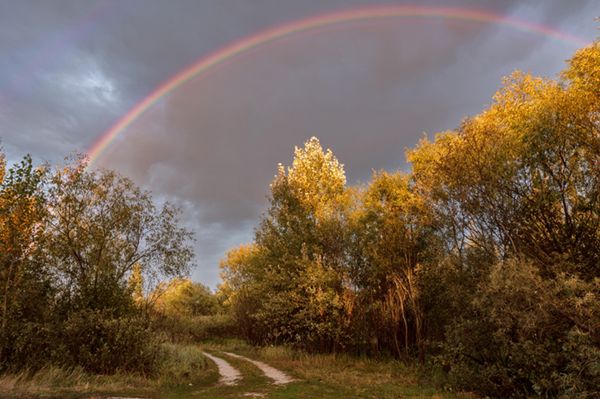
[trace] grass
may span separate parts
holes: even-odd
[[[157,376],[153,378],[128,374],[105,376],[88,375],[80,369],[66,370],[46,368],[32,374],[25,373],[0,376],[0,397],[21,398],[105,398],[111,396],[130,396],[150,398],[187,398],[220,399],[248,397],[250,393],[259,397],[276,399],[295,398],[374,398],[457,399],[476,398],[470,394],[446,392],[436,388],[424,378],[419,369],[393,360],[376,360],[337,354],[309,354],[284,347],[272,347],[256,348],[239,341],[232,340],[194,345],[165,345],[166,358]],[[223,351],[236,353],[265,362],[284,371],[297,380],[283,386],[275,386],[254,366],[248,362],[225,355]],[[215,365],[201,354],[203,350],[226,360],[243,374],[243,379],[235,386],[223,386],[218,384],[218,373]]]
[[[130,374],[118,374],[109,376],[95,375],[90,375],[78,368],[69,370],[53,367],[46,367],[34,373],[24,372],[16,374],[5,374],[0,377],[0,397],[21,398],[39,397],[58,398],[73,398],[96,393],[110,394],[116,392],[130,392],[135,391],[143,395],[147,389],[147,381],[144,377]]]
[[[0,376],[0,398],[100,398],[110,396],[128,396],[171,398],[180,397],[188,392],[193,391],[195,387],[203,387],[217,384],[218,374],[216,367],[202,355],[200,348],[196,345],[178,345],[164,344],[165,358],[156,376],[151,377],[129,373],[119,373],[112,375],[91,375],[79,368],[69,370],[53,367],[46,367],[34,373],[26,372],[15,374],[5,374]]]
[[[297,381],[281,387],[271,387],[267,397],[275,399],[292,398],[373,398],[384,399],[388,398],[473,399],[475,394],[446,392],[433,386],[416,366],[409,366],[396,360],[378,360],[341,354],[310,354],[281,346],[256,348],[239,341],[230,341],[225,343],[211,345],[212,350],[238,353],[251,358],[263,361],[292,375]],[[234,363],[234,358],[227,358],[229,362]]]

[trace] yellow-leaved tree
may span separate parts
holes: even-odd
[[[222,263],[227,289],[236,288],[230,295],[235,306],[248,310],[242,330],[247,332],[251,340],[262,342],[291,342],[308,347],[327,350],[347,344],[347,329],[352,302],[346,258],[347,214],[349,199],[343,167],[330,150],[324,151],[318,139],[313,137],[305,143],[304,148],[296,148],[292,165],[287,170],[281,164],[271,186],[270,206],[256,233],[255,243],[246,249],[242,248],[232,251]]]
[[[42,186],[45,173],[44,168],[33,168],[31,157],[26,156],[21,162],[6,170],[4,158],[0,153],[0,325],[0,370],[14,364],[21,364],[25,359],[33,356],[27,348],[43,338],[43,326],[50,316],[46,310],[52,300],[53,291],[49,283],[50,271],[43,255],[43,229],[46,213],[44,193]],[[45,353],[41,352],[34,355],[37,360],[43,360]]]

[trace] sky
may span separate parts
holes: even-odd
[[[229,59],[199,75],[159,99],[115,139],[92,166],[117,170],[151,192],[158,202],[169,200],[183,208],[182,224],[196,232],[196,258],[191,277],[215,289],[219,281],[219,261],[229,248],[252,240],[254,229],[268,204],[269,185],[279,162],[290,165],[294,149],[314,135],[344,163],[349,184],[367,183],[374,169],[407,170],[404,152],[425,135],[456,128],[464,118],[477,113],[489,105],[503,78],[516,69],[555,79],[578,45],[541,34],[524,31],[507,25],[439,17],[392,17],[336,24],[283,37]],[[196,61],[228,45],[275,26],[328,13],[379,6],[408,5],[478,10],[548,26],[590,42],[599,35],[600,0],[415,1],[315,0],[106,0],[99,1],[59,0],[0,0],[0,146],[11,163],[30,153],[36,162],[61,163],[68,154],[87,152],[119,119],[162,84]]]

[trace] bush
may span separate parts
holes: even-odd
[[[174,342],[192,342],[213,339],[218,339],[233,338],[238,336],[238,329],[235,321],[232,316],[225,314],[219,314],[215,315],[197,316],[190,317],[171,315],[158,315],[154,321],[154,327],[159,331],[167,335],[170,340]]]
[[[159,379],[161,384],[175,385],[189,382],[191,378],[202,374],[210,368],[203,354],[201,349],[196,346],[188,345],[164,344],[162,347],[162,361],[160,367],[160,377]]]
[[[600,311],[597,306],[600,289],[600,278],[589,283],[574,276],[562,275],[553,280],[542,280],[536,266],[526,261],[512,260],[495,265],[488,278],[481,282],[469,308],[461,318],[449,326],[443,354],[437,360],[449,373],[450,383],[456,387],[472,390],[495,397],[526,397],[534,394],[546,397],[590,397],[598,394],[597,388],[600,384],[600,352],[597,329],[600,321]]]
[[[2,358],[0,358],[0,371],[5,371],[14,372],[25,368],[33,370],[37,370],[47,364],[54,355],[56,348],[52,349],[56,341],[56,335],[55,330],[48,325],[43,323],[27,322],[12,322],[7,329],[6,334],[1,337],[2,353]]]
[[[51,365],[69,368],[76,366],[82,367],[85,371],[93,373],[110,374],[119,371],[147,374],[155,372],[160,355],[159,341],[149,326],[147,319],[135,314],[117,317],[113,316],[108,311],[92,310],[83,310],[69,316],[66,320],[41,323],[27,322],[11,324],[7,334],[2,337],[2,345],[6,349],[0,362],[0,371],[17,372],[24,369],[34,372]]]
[[[83,310],[71,316],[65,323],[61,336],[61,343],[64,353],[62,358],[56,359],[57,363],[67,366],[79,365],[89,372],[107,374],[119,371],[133,371],[147,374],[155,371],[160,357],[159,343],[150,328],[147,320],[139,316],[131,316],[113,317],[106,312],[94,310]]]

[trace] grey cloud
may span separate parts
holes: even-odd
[[[405,19],[349,24],[286,38],[283,42],[261,47],[185,85],[163,99],[121,135],[102,158],[99,165],[119,170],[154,192],[157,197],[171,199],[184,207],[184,222],[198,233],[198,268],[192,275],[214,287],[218,279],[218,260],[228,247],[251,240],[253,226],[265,209],[268,186],[278,162],[290,163],[294,145],[300,145],[314,134],[345,163],[350,182],[366,181],[374,168],[404,168],[404,147],[413,146],[425,131],[431,133],[457,126],[461,119],[482,109],[500,83],[501,76],[517,68],[553,77],[574,49],[541,36],[498,25],[435,19]],[[0,0],[0,111],[0,137],[9,157],[15,158],[30,151],[39,159],[58,160],[73,150],[84,150],[122,115],[166,79],[200,57],[242,37],[274,25],[330,11],[353,7],[401,3],[359,0],[305,1],[258,0],[99,1],[92,3],[72,1],[12,2]],[[559,26],[590,37],[597,35],[592,21],[593,1],[473,1],[451,0],[442,4],[448,7],[479,8]],[[421,4],[437,5],[433,0]]]

